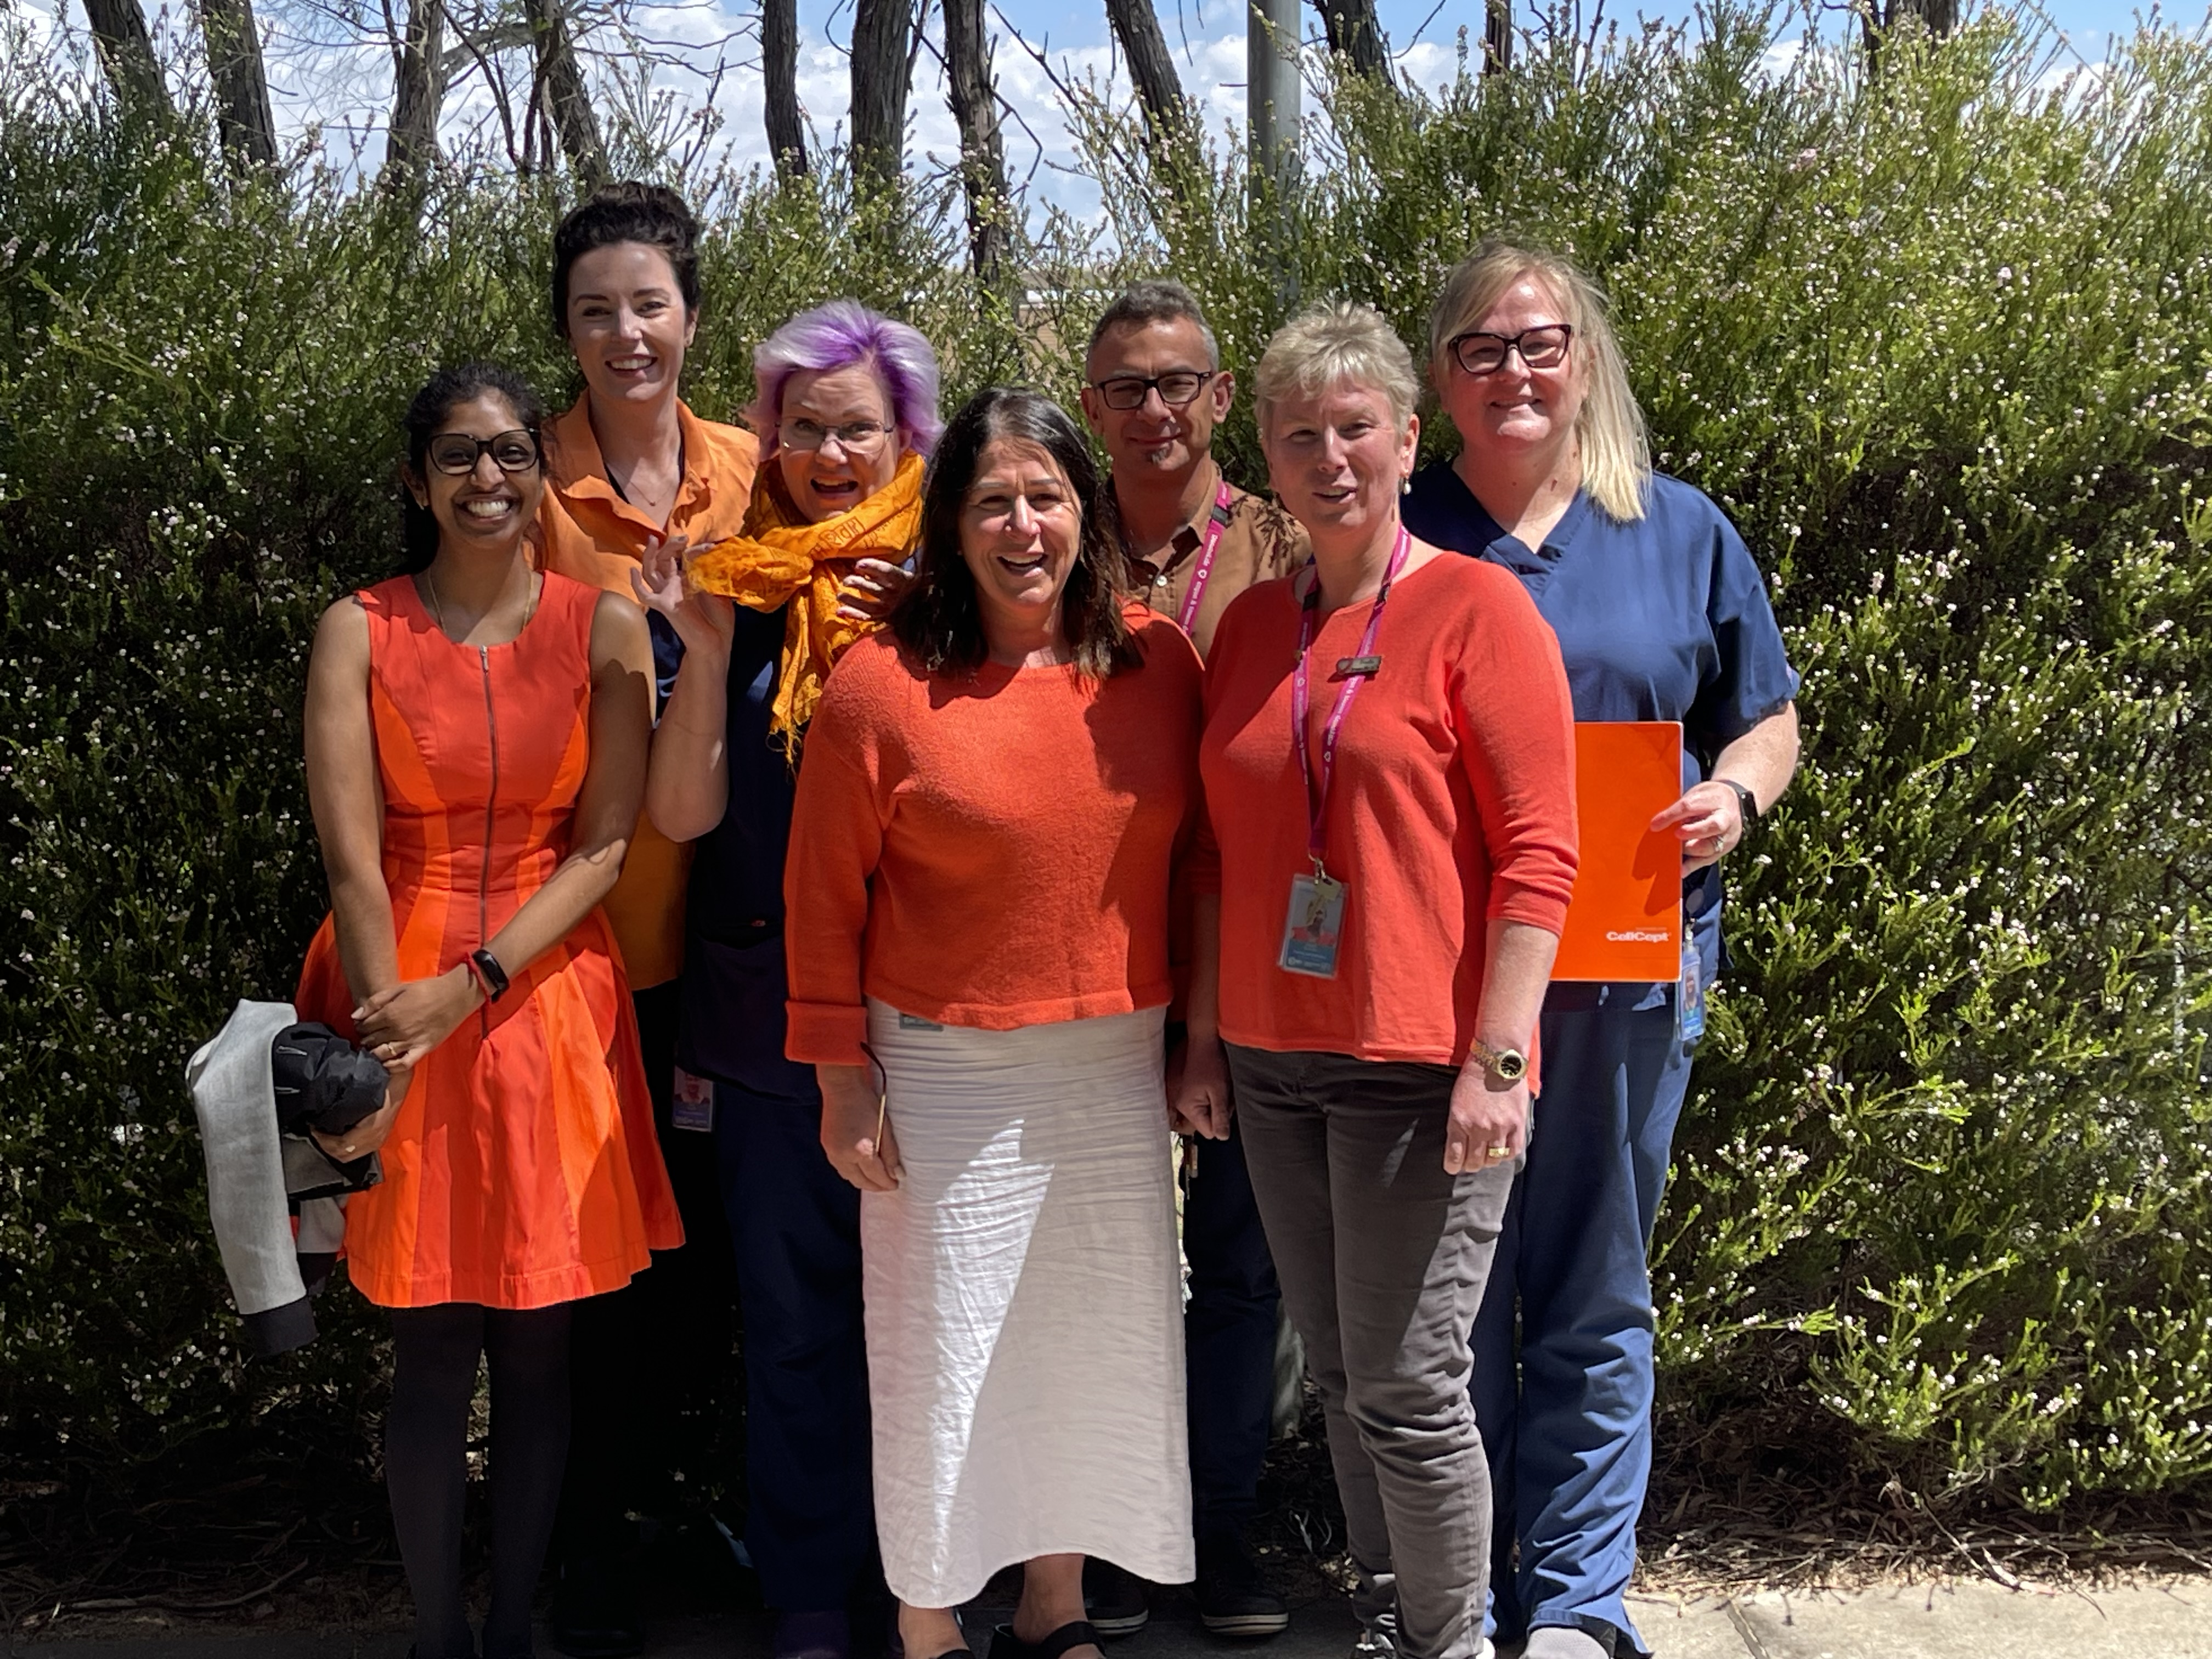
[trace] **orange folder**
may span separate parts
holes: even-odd
[[[1651,832],[1650,820],[1681,795],[1682,732],[1678,722],[1577,722],[1576,728],[1579,868],[1553,973],[1554,981],[1674,981],[1680,978],[1681,961],[1681,842],[1672,832]]]

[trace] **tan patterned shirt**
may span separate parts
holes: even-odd
[[[1285,512],[1272,501],[1231,487],[1229,515],[1191,632],[1201,656],[1207,653],[1222,613],[1237,596],[1256,583],[1293,574],[1308,562],[1311,552],[1304,530]],[[1152,610],[1178,620],[1199,564],[1204,534],[1214,505],[1211,493],[1196,520],[1179,530],[1169,545],[1148,558],[1130,557],[1131,579],[1135,595]]]

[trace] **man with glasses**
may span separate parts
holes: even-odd
[[[1176,617],[1205,653],[1226,606],[1253,584],[1293,573],[1309,559],[1304,532],[1279,507],[1231,485],[1211,454],[1213,431],[1233,402],[1234,376],[1220,367],[1216,341],[1193,294],[1178,282],[1158,280],[1137,283],[1107,307],[1089,341],[1082,410],[1111,459],[1110,498],[1136,592],[1153,611]],[[1286,1604],[1264,1585],[1246,1541],[1271,1425],[1279,1300],[1276,1279],[1247,1174],[1242,1142],[1233,1125],[1227,1140],[1195,1139],[1195,1162],[1184,1212],[1184,1246],[1191,1273],[1185,1327],[1188,1421],[1201,1623],[1217,1636],[1272,1637],[1288,1626]],[[1091,1561],[1085,1577],[1091,1622],[1107,1636],[1133,1634],[1149,1617],[1143,1585],[1108,1562]],[[1178,940],[1178,961],[1188,960],[1187,940]]]

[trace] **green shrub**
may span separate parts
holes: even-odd
[[[909,317],[945,351],[950,396],[1015,374],[1069,394],[1097,295],[1132,270],[1171,268],[1207,301],[1232,365],[1248,365],[1296,292],[1371,298],[1417,343],[1440,274],[1483,231],[1514,228],[1574,252],[1606,279],[1663,464],[1723,501],[1763,557],[1805,686],[1805,771],[1733,873],[1734,951],[1682,1128],[1657,1273],[1671,1405],[1832,1478],[1894,1478],[1933,1501],[2175,1489],[2212,1471],[2212,1166],[2202,1042],[2212,1006],[2205,690],[2212,684],[2212,507],[2198,479],[2212,435],[2212,52],[2145,34],[2097,76],[2045,86],[2048,38],[1993,15],[1944,45],[1893,42],[1878,73],[1817,54],[1767,75],[1768,24],[1723,15],[1705,38],[1623,37],[1584,57],[1558,35],[1514,74],[1408,100],[1343,85],[1298,200],[1248,208],[1233,146],[1159,176],[1110,112],[1083,112],[1105,225],[1052,227],[1018,307],[962,276],[950,199],[856,200],[842,183],[718,185],[692,401],[714,416],[743,405],[752,343],[800,306],[848,292]],[[301,654],[318,605],[390,565],[395,414],[431,362],[470,352],[507,356],[554,390],[572,383],[541,314],[551,195],[502,179],[442,185],[418,223],[307,170],[234,188],[198,148],[14,88],[0,149],[0,547],[8,586],[0,707],[0,1432],[18,1452],[120,1463],[281,1402],[343,1395],[375,1326],[338,1295],[331,1338],[276,1367],[245,1366],[205,1230],[181,1061],[238,995],[283,992],[322,903],[296,758]],[[1233,471],[1259,482],[1248,409],[1223,432]]]

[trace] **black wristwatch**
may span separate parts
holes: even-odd
[[[488,949],[479,948],[471,953],[470,959],[474,965],[484,988],[488,1002],[495,1002],[509,989],[509,976],[497,959]]]
[[[1738,799],[1742,825],[1747,829],[1758,818],[1759,811],[1757,799],[1747,787],[1727,777],[1712,780],[1731,789]]]

